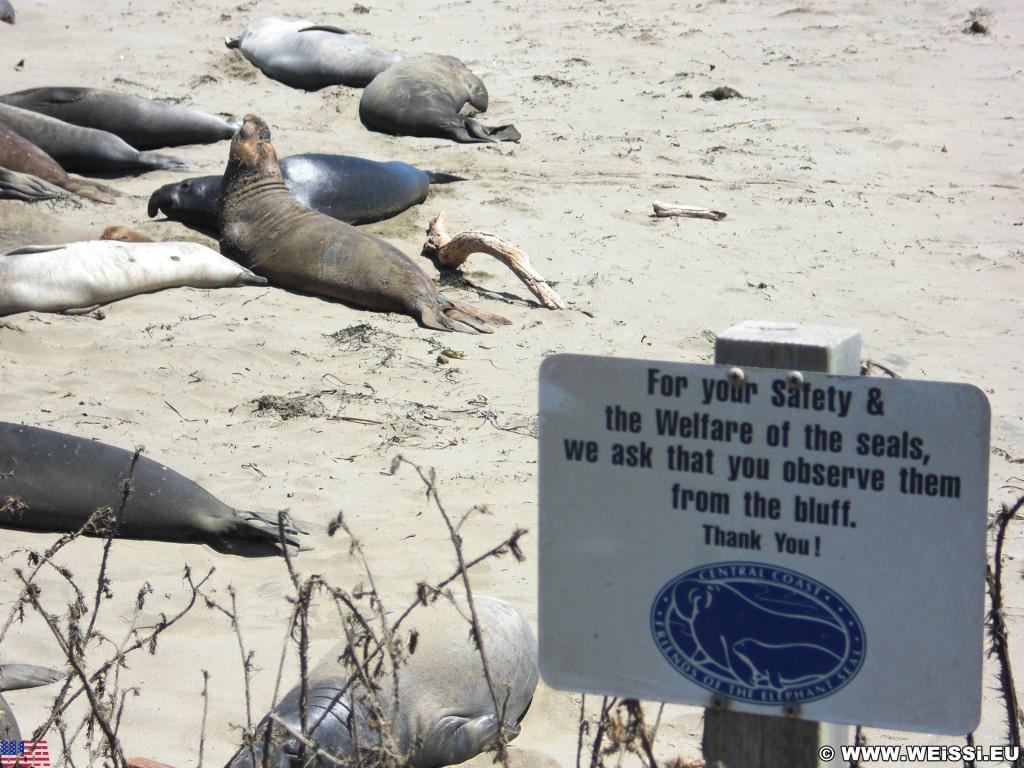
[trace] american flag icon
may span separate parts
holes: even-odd
[[[0,740],[0,764],[5,768],[11,768],[15,766],[30,766],[36,768],[50,768],[50,764],[47,741],[35,741]]]

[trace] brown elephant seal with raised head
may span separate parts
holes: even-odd
[[[332,298],[371,309],[409,314],[430,329],[471,333],[493,331],[489,324],[509,324],[505,318],[450,300],[439,293],[434,283],[412,259],[380,238],[302,205],[284,183],[268,125],[260,118],[249,114],[232,140],[229,159],[224,175],[220,217],[220,252],[281,287]]]
[[[471,116],[462,113],[467,104],[478,112],[485,112],[490,101],[484,82],[457,58],[443,55],[424,54],[403,59],[385,70],[366,86],[359,103],[359,116],[365,127],[374,131],[399,136],[446,138],[462,143],[472,143],[508,141],[518,142],[522,135],[511,125],[492,127],[484,126]]]

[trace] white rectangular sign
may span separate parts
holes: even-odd
[[[544,360],[540,375],[540,556],[539,633],[542,675],[555,688],[707,706],[726,701],[736,711],[949,734],[969,733],[980,720],[989,429],[989,405],[982,391],[969,385],[804,373],[795,384],[780,370],[744,368],[741,382],[729,378],[730,367],[558,354]]]

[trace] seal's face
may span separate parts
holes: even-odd
[[[233,137],[231,149],[231,159],[242,165],[255,168],[266,166],[277,166],[277,158],[276,153],[271,143],[271,131],[265,121],[254,115],[247,115],[244,119],[243,123]]]

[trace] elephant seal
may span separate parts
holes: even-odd
[[[239,510],[228,506],[191,480],[152,459],[121,448],[43,428],[0,422],[0,524],[36,530],[69,532],[81,529],[98,509],[111,507],[114,511],[109,521],[118,536],[173,541],[203,540],[220,549],[233,549],[245,542],[277,546],[279,539],[277,521],[254,512]],[[303,524],[294,523],[284,531],[287,545],[299,547],[298,535],[307,532]],[[132,488],[119,519],[114,519],[122,503],[122,482],[130,478]],[[106,529],[86,532],[107,535]],[[242,549],[241,554],[259,553]]]
[[[213,288],[267,284],[266,280],[207,247],[194,242],[154,242],[144,243],[96,240],[56,245],[26,246],[0,255],[0,316],[29,311],[81,313],[91,311],[100,305],[135,295],[176,287]]]
[[[55,669],[29,664],[9,664],[0,664],[0,691],[8,691],[19,690],[47,685],[64,677],[63,673]],[[11,709],[2,695],[0,695],[0,739],[7,741],[22,741],[19,727]]]
[[[15,25],[15,11],[9,0],[0,0],[0,21]]]
[[[75,176],[71,176],[50,156],[42,150],[16,133],[0,125],[0,166],[9,170],[29,174],[76,194],[98,202],[112,204],[120,193],[105,185]]]
[[[401,58],[400,54],[380,51],[354,33],[329,25],[318,24],[305,20],[292,20],[270,17],[249,24],[239,36],[226,38],[225,43],[229,49],[236,49],[268,77],[291,87],[308,91],[315,91],[331,85],[341,85],[360,88],[366,86],[376,76]]]
[[[816,680],[836,673],[846,661],[842,655],[813,642],[777,644],[768,644],[752,638],[746,638],[734,643],[732,650],[735,657],[743,661],[747,667],[745,681],[750,686],[765,686],[780,688],[812,683]]]
[[[112,133],[70,124],[52,117],[5,104],[0,104],[0,125],[18,134],[54,158],[68,172],[95,172],[142,171],[158,169],[185,170],[189,164],[183,159],[154,152],[140,152]]]
[[[385,673],[373,682],[373,692],[354,677],[354,669],[342,661],[351,651],[345,642],[340,643],[309,672],[306,693],[306,719],[304,727],[300,708],[301,684],[292,689],[262,720],[250,745],[241,747],[226,768],[289,768],[298,764],[318,768],[373,763],[374,750],[384,749],[407,768],[433,768],[460,763],[495,745],[503,731],[505,739],[515,738],[538,683],[537,643],[526,619],[511,604],[491,596],[472,596],[479,620],[494,690],[492,694],[484,674],[480,651],[473,644],[466,597],[441,598],[426,608],[416,608],[409,618],[416,634],[415,648],[394,669],[396,679]],[[304,731],[315,742],[317,750],[305,746],[306,763],[298,761]],[[375,703],[383,716],[384,728],[376,724]]]
[[[154,239],[143,233],[120,225],[112,225],[105,228],[100,237],[101,240],[106,240],[141,243],[150,242],[154,242]]]
[[[463,115],[462,110],[468,104],[479,112],[486,112],[490,100],[483,81],[454,56],[421,55],[403,59],[380,74],[365,89],[359,102],[359,116],[364,126],[370,130],[392,135],[443,138],[462,143],[510,141],[518,142],[522,135],[511,125],[492,127],[484,126],[472,117]]]
[[[327,297],[378,310],[400,312],[413,316],[425,327],[446,331],[493,332],[487,323],[506,324],[510,321],[467,305],[460,305],[439,294],[435,285],[414,261],[386,241],[302,205],[285,186],[267,124],[260,118],[249,114],[232,140],[229,160],[226,166],[220,216],[220,252],[280,286]]]
[[[108,90],[76,87],[42,87],[0,95],[0,103],[47,115],[71,124],[106,131],[119,137],[136,149],[143,150],[162,147],[211,143],[230,138],[240,123],[236,118],[222,118],[192,107],[148,99]]]
[[[400,161],[381,162],[344,155],[318,154],[301,154],[281,158],[279,163],[284,182],[300,203],[312,209],[353,225],[375,222],[395,216],[410,207],[423,202],[431,184],[444,184],[465,180],[460,176],[424,170]],[[193,178],[160,187],[150,197],[148,211],[150,218],[161,212],[169,219],[212,231],[218,228],[217,209],[223,186],[223,176],[207,176]]]

